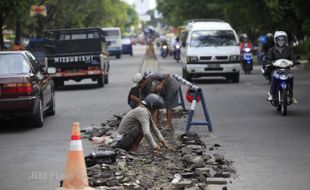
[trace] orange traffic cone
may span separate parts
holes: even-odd
[[[70,149],[68,154],[68,158],[65,170],[65,174],[64,178],[63,185],[62,187],[57,189],[58,190],[96,190],[93,188],[89,187],[88,183],[88,179],[86,169],[81,138],[80,133],[80,127],[78,122],[74,122],[72,128],[72,133],[70,145]]]

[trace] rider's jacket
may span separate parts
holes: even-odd
[[[240,51],[242,51],[242,49],[247,48],[248,48],[252,49],[253,47],[252,43],[251,42],[247,42],[247,43],[242,42],[241,44],[240,42]]]
[[[271,62],[275,61],[279,59],[287,59],[293,61],[294,63],[294,65],[297,61],[296,57],[292,49],[288,46],[283,47],[282,52],[281,49],[279,47],[275,46],[269,50],[268,55],[268,61]]]

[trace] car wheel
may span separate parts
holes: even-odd
[[[42,101],[40,98],[36,112],[32,119],[32,125],[35,127],[42,127],[44,123],[44,117],[43,108]]]
[[[105,77],[101,76],[97,79],[98,87],[104,87],[104,78]]]
[[[116,58],[119,59],[121,58],[121,55],[117,55]]]
[[[56,107],[55,102],[55,94],[53,91],[52,95],[49,109],[47,110],[46,115],[50,116],[55,115],[56,112],[55,107],[56,109],[55,105]]]

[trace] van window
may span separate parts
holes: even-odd
[[[120,36],[120,34],[119,30],[105,30],[104,32],[104,36]]]
[[[236,46],[237,44],[234,33],[232,30],[199,30],[201,31],[196,31],[192,32],[190,44],[191,47],[201,47],[220,46]]]

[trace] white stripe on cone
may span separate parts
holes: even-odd
[[[82,141],[80,140],[71,140],[70,145],[70,151],[83,151],[82,145]]]

